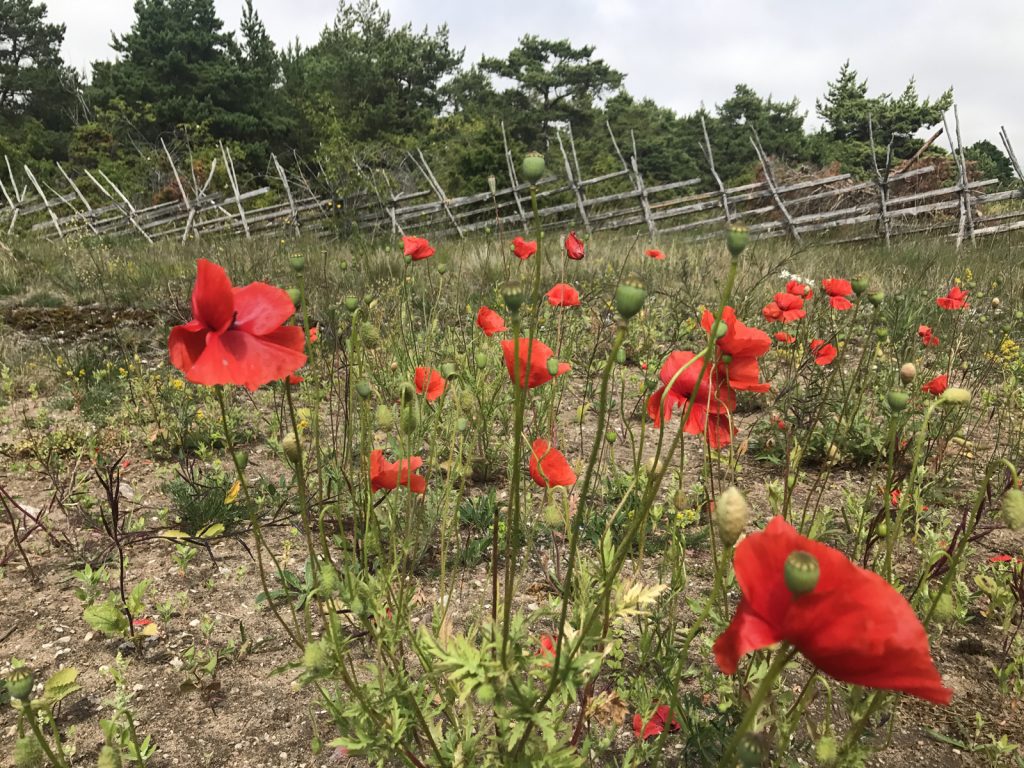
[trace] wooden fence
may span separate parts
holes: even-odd
[[[170,149],[161,141],[166,168],[159,169],[174,191],[172,200],[155,204],[134,204],[102,170],[71,174],[58,164],[61,191],[40,180],[27,165],[18,173],[5,156],[6,180],[0,167],[0,232],[11,238],[33,233],[49,238],[140,237],[148,241],[232,235],[249,238],[261,233],[408,234],[462,237],[487,227],[529,232],[537,227],[575,229],[585,232],[634,228],[647,231],[652,240],[670,232],[694,241],[716,236],[726,223],[741,222],[759,237],[787,236],[798,243],[811,236],[839,241],[885,239],[923,233],[954,237],[957,247],[983,236],[1024,229],[1024,206],[1011,202],[1024,199],[1024,187],[996,190],[997,180],[972,180],[960,140],[959,119],[954,106],[955,132],[944,125],[911,160],[893,168],[890,144],[883,164],[875,163],[873,177],[866,181],[841,174],[780,180],[755,131],[749,137],[760,166],[759,182],[727,188],[718,174],[706,127],[700,145],[709,176],[656,184],[645,183],[632,134],[628,159],[608,125],[609,139],[622,169],[590,178],[582,174],[570,126],[556,132],[557,141],[547,155],[560,159],[536,185],[537,212],[532,209],[530,187],[517,179],[517,165],[505,141],[505,166],[481,193],[449,198],[420,150],[406,155],[400,173],[382,171],[353,159],[351,192],[342,196],[329,192],[334,186],[321,166],[313,173],[296,160],[289,172],[271,155],[266,186],[242,191],[229,148],[223,146],[202,182],[193,175],[187,185]],[[944,133],[948,139],[952,166],[923,165],[923,152]],[[1004,127],[999,135],[1019,181],[1024,183],[1024,175]],[[937,187],[935,174],[953,169],[955,182]],[[220,160],[222,189],[210,190]]]

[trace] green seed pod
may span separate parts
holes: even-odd
[[[477,402],[476,398],[472,392],[468,390],[462,390],[459,396],[458,401],[460,408],[464,411],[471,412],[477,408]]]
[[[478,368],[483,368],[487,366],[489,359],[488,355],[482,352],[476,352],[474,358],[475,363]]]
[[[30,698],[34,683],[34,676],[32,671],[27,667],[22,666],[16,668],[8,674],[6,681],[7,691],[12,699],[16,699],[27,704]]]
[[[447,265],[443,262],[437,263],[437,271],[439,275],[444,275],[447,271]]]
[[[885,327],[876,327],[875,332],[876,336],[879,341],[885,341],[888,337],[888,329]]]
[[[511,280],[504,283],[501,287],[501,293],[505,306],[513,313],[517,312],[526,300],[526,291],[523,285],[519,281]]]
[[[736,754],[740,764],[744,768],[754,768],[763,765],[768,753],[762,737],[758,734],[748,733],[741,740],[737,747]]]
[[[869,280],[864,277],[856,277],[851,281],[851,285],[856,295],[859,296],[868,290],[869,286]]]
[[[375,413],[375,424],[378,429],[385,432],[389,431],[394,425],[395,420],[393,410],[387,405],[382,403],[377,406]]]
[[[546,364],[546,368],[549,375],[554,376],[558,375],[559,361],[553,356],[548,358]]]
[[[301,455],[300,446],[293,432],[290,432],[283,437],[282,444],[283,451],[287,459],[293,464],[297,464]]]
[[[739,256],[747,246],[749,241],[749,232],[745,227],[733,225],[728,228],[726,239],[726,243],[729,253],[735,258]]]
[[[793,595],[797,597],[807,594],[814,590],[820,578],[820,569],[817,559],[809,553],[801,550],[794,550],[786,559],[784,567],[784,579],[787,586]]]
[[[876,527],[876,532],[879,538],[887,538],[888,534],[888,525],[886,520],[882,520]]]
[[[236,450],[234,453],[234,460],[239,468],[244,471],[248,465],[249,457],[248,452],[241,450]]]
[[[296,287],[292,287],[285,290],[296,309],[300,307],[302,299],[302,290]]]
[[[725,336],[728,332],[728,325],[720,320],[715,322],[711,329],[711,333],[716,340]]]
[[[906,408],[909,402],[909,396],[906,392],[898,390],[890,390],[886,395],[886,401],[891,411],[896,412],[900,412]]]
[[[939,398],[940,403],[951,405],[959,405],[968,404],[971,400],[972,395],[970,391],[966,389],[957,387],[950,387],[945,390]]]
[[[1010,529],[1015,532],[1024,530],[1024,491],[1016,488],[1012,488],[1007,490],[1002,499],[1000,507],[1001,516],[1003,520]]]
[[[616,351],[615,359],[617,363],[621,365],[625,364],[626,360],[626,354],[624,348],[620,346]]]
[[[349,265],[347,261],[343,259],[339,261],[339,269],[342,271],[348,270],[347,269]]]
[[[647,293],[644,285],[638,276],[630,275],[617,286],[614,299],[616,309],[621,317],[628,320],[639,312],[642,308],[646,299]]]
[[[734,486],[730,486],[720,494],[715,505],[715,519],[722,542],[727,546],[734,545],[745,528],[749,519],[749,507],[743,494]]]
[[[359,305],[359,301],[357,297],[353,295],[347,295],[343,300],[343,304],[345,308],[348,312],[353,313],[358,309]]]
[[[614,444],[617,439],[617,433],[612,429],[608,429],[605,433],[605,440],[610,444]]]
[[[955,618],[956,614],[955,603],[951,594],[944,591],[938,598],[933,614],[933,618],[942,625]]]
[[[876,307],[881,305],[885,298],[885,293],[882,291],[876,291],[868,294],[868,299],[871,304]]]
[[[521,166],[521,174],[524,180],[530,184],[534,184],[542,178],[546,170],[546,166],[543,154],[533,151],[526,154],[523,159]]]
[[[301,255],[295,255],[290,258],[289,263],[292,270],[297,273],[302,273],[305,268],[305,257]]]
[[[355,387],[357,393],[361,398],[366,399],[370,397],[372,393],[372,388],[368,380],[362,379],[357,381]]]
[[[369,350],[375,350],[379,347],[381,340],[381,336],[379,328],[375,325],[369,322],[363,322],[360,327],[360,339],[364,347]]]
[[[104,745],[99,754],[97,764],[97,768],[122,768],[122,761],[120,753],[109,745]]]

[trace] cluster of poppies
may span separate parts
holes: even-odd
[[[762,313],[768,322],[792,323],[806,317],[805,303],[813,298],[813,290],[810,285],[795,279],[790,279],[783,292],[776,293],[774,299],[763,308]],[[829,300],[830,307],[838,311],[845,311],[854,307],[851,298],[855,293],[851,281],[839,278],[822,279],[822,287]],[[832,364],[838,352],[834,345],[818,338],[809,341],[809,349],[816,365],[823,366]],[[784,344],[793,344],[797,337],[784,331],[774,333],[774,340]]]

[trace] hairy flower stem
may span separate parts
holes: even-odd
[[[752,698],[740,724],[727,744],[719,764],[719,768],[726,768],[732,765],[732,758],[742,739],[751,729],[762,705],[769,695],[777,679],[797,651],[794,647],[784,644],[782,649],[776,653],[769,668]]]
[[[35,712],[30,705],[26,705],[27,714],[25,717],[38,743],[44,752],[54,768],[69,768],[69,765],[64,756],[62,748],[58,753],[54,752],[41,730]],[[47,713],[51,722],[53,716]]]

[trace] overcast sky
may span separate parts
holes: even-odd
[[[959,108],[965,143],[986,137],[998,146],[998,127],[1005,124],[1020,156],[1024,141],[1024,0],[976,0],[972,4],[947,0],[859,0],[855,3],[820,0],[733,0],[727,3],[692,0],[553,0],[492,4],[475,0],[379,0],[396,24],[411,23],[416,30],[448,23],[452,46],[465,49],[467,64],[484,55],[505,55],[525,33],[597,46],[595,54],[625,74],[628,92],[685,113],[724,101],[738,82],[780,99],[799,98],[810,128],[818,124],[813,105],[846,58],[869,84],[869,94],[901,91],[911,76],[916,77],[920,94],[933,98],[952,85]],[[48,0],[49,18],[67,24],[64,53],[67,63],[85,71],[92,60],[111,57],[110,32],[125,33],[134,21],[133,0]],[[306,45],[315,42],[324,26],[334,20],[336,0],[254,0],[254,5],[279,46],[297,38]],[[215,0],[227,28],[237,29],[242,0]]]

